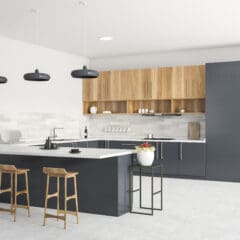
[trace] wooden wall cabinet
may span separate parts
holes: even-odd
[[[157,113],[174,113],[183,108],[187,112],[191,113],[196,112],[205,112],[205,65],[201,65],[197,66],[189,66],[169,67],[142,69],[106,71],[100,73],[99,79],[83,79],[83,91],[84,113],[89,113],[89,108],[94,105],[98,107],[98,113],[101,113],[107,110],[113,113],[137,113],[139,108],[145,108],[152,109]]]
[[[191,98],[205,98],[205,66],[203,65],[197,65],[195,66],[194,66],[173,67],[172,82],[172,98],[178,99]]]
[[[166,68],[157,68],[153,70],[153,75],[151,79],[152,82],[151,87],[152,87],[151,90],[152,94],[151,95],[153,99],[171,99],[172,97],[172,82],[173,72],[173,68],[169,67],[164,67]]]

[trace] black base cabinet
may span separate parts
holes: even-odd
[[[199,143],[180,143],[179,146],[180,155],[179,168],[179,174],[185,176],[187,176],[202,177],[206,175],[206,155],[205,144]]]
[[[205,143],[193,143],[171,142],[152,142],[151,145],[155,146],[156,150],[154,163],[159,163],[163,165],[163,176],[186,177],[204,177],[206,174],[206,152],[205,147],[206,149]],[[109,148],[126,149],[135,149],[135,146],[142,144],[144,142],[124,141],[109,141]],[[133,155],[135,160],[137,159],[137,155]]]
[[[179,143],[175,143],[165,142],[164,143],[160,143],[159,154],[160,158],[160,162],[163,166],[163,175],[173,175],[175,176],[179,174]]]
[[[159,151],[159,156],[160,162],[163,166],[163,174],[166,176],[175,176],[204,177],[206,174],[206,158],[205,143],[191,143],[173,142],[175,143],[167,142],[159,143],[161,147],[158,147]]]

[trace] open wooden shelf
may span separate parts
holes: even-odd
[[[86,101],[83,103],[84,113],[89,115],[91,106],[97,106],[97,114],[101,114],[105,111],[110,111],[114,114],[134,114],[138,113],[139,108],[145,109],[152,110],[156,113],[179,113],[179,109],[185,109],[185,113],[205,113],[205,99],[177,99],[157,100],[135,100],[113,101],[109,100],[103,101]]]
[[[84,102],[84,113],[86,114],[90,113],[90,108],[91,106],[95,106],[97,107],[97,111],[98,113],[102,113],[105,111],[111,111],[111,113],[126,113],[127,111],[127,102],[125,101],[94,101],[92,102]]]
[[[186,113],[192,113],[205,112],[205,99],[183,99],[179,100],[172,100],[172,112],[179,112],[180,109],[184,109]]]

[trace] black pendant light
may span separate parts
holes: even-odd
[[[84,65],[82,69],[73,70],[71,73],[71,76],[74,78],[83,78],[87,79],[92,78],[97,78],[99,75],[98,71],[89,69]],[[82,15],[83,17],[82,21],[83,23],[83,51],[85,48],[85,27],[84,11]],[[86,2],[82,1],[79,1],[78,4],[84,7],[85,6],[87,5]]]
[[[38,69],[36,69],[35,72],[30,73],[26,73],[24,76],[24,79],[28,81],[49,81],[50,79],[50,75],[49,75],[45,73],[40,73]]]
[[[23,78],[28,81],[36,81],[40,82],[45,81],[49,81],[50,79],[50,75],[47,75],[49,74],[39,72],[38,68],[37,70],[36,68],[35,72],[32,72],[24,74]],[[38,20],[37,18],[38,10],[34,9],[31,9],[30,11],[33,15],[34,13],[35,19],[35,31],[36,29],[35,35],[35,39],[37,45],[37,40],[38,36],[37,27],[38,23],[37,20]]]
[[[8,82],[6,81],[8,81],[6,77],[0,76],[0,84],[4,84]]]
[[[71,76],[74,78],[97,78],[99,75],[98,71],[89,69],[85,66],[84,65],[82,69],[74,70],[71,72]]]

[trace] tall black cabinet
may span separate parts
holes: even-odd
[[[208,179],[236,181],[240,181],[240,61],[236,62],[214,63],[206,64],[206,119],[207,163],[206,174]]]

